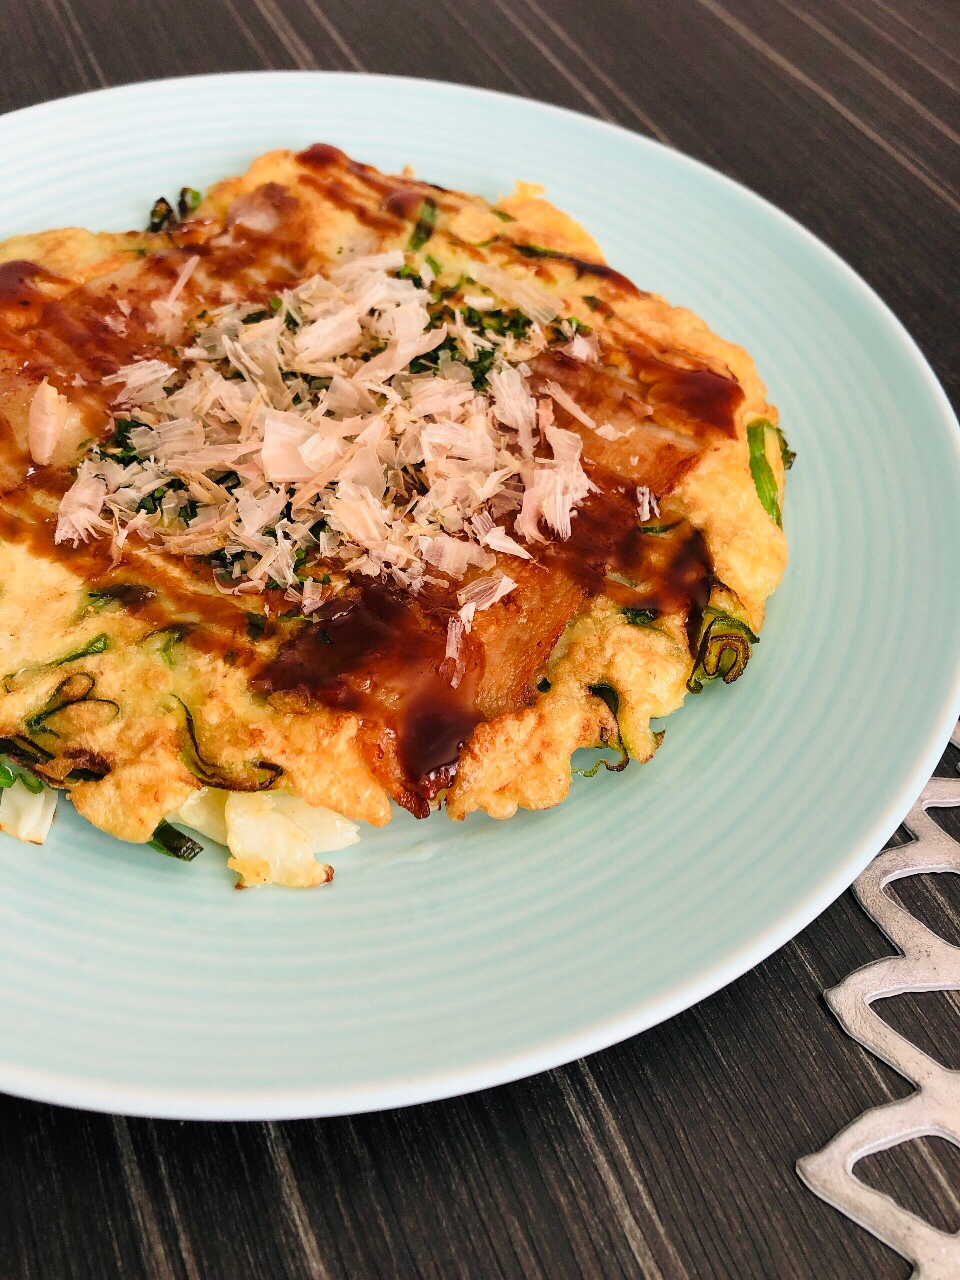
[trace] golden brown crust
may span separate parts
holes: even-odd
[[[336,262],[341,255],[406,245],[411,207],[429,195],[439,205],[436,239],[451,277],[484,258],[515,274],[526,273],[557,298],[563,309],[618,345],[640,339],[679,367],[704,367],[736,379],[744,395],[734,414],[734,436],[712,438],[661,503],[663,520],[685,520],[703,533],[721,588],[718,596],[756,631],[786,563],[786,539],[760,503],[749,465],[745,428],[755,418],[777,419],[749,354],[712,333],[698,316],[601,269],[604,260],[592,236],[526,185],[497,205],[513,220],[503,221],[479,198],[375,173],[323,148],[312,159],[277,150],[257,158],[246,173],[211,187],[185,234],[198,244],[216,237],[244,199],[296,200],[295,275],[305,275]],[[109,636],[109,649],[84,661],[102,696],[123,708],[120,717],[82,730],[83,749],[110,761],[106,777],[72,784],[76,806],[98,826],[130,840],[146,840],[159,820],[199,784],[184,762],[183,700],[196,710],[206,748],[222,768],[242,770],[261,758],[283,768],[286,786],[305,800],[380,826],[390,817],[389,795],[355,717],[277,694],[269,701],[251,694],[247,671],[220,648],[196,648],[187,636],[171,668],[151,635],[153,623],[117,608],[90,612],[88,564],[55,559],[15,537],[25,509],[8,499],[7,545],[0,567],[0,667],[4,673],[55,661],[98,633]],[[522,669],[520,653],[488,678],[486,716],[467,742],[446,806],[452,818],[479,808],[496,817],[557,804],[569,790],[571,753],[616,738],[618,724],[590,686],[609,685],[619,693],[618,730],[632,758],[646,761],[658,745],[648,723],[682,704],[693,663],[682,617],[664,617],[654,626],[631,626],[616,603],[600,595],[576,608],[560,636],[542,627],[542,652],[529,645],[521,681],[529,689],[537,670],[549,674],[550,688],[518,708],[506,674]],[[165,233],[116,235],[64,229],[0,243],[0,263],[29,258],[61,279],[46,286],[51,296],[80,284],[145,301],[161,296],[177,266],[162,263],[179,241]],[[0,349],[0,483],[8,494],[17,493],[26,473],[26,425],[30,399],[43,371]],[[4,697],[0,711],[0,735],[15,735],[48,702],[64,673],[52,666]],[[86,385],[73,393],[78,416],[54,463],[70,460],[83,435],[101,430],[109,407]],[[127,564],[152,567],[154,553],[130,546]],[[275,277],[275,264],[243,277],[243,289]],[[783,497],[783,471],[778,450],[769,447],[767,456]],[[531,245],[546,252],[529,257],[516,248]],[[504,613],[522,610],[520,592]],[[45,500],[41,494],[30,518],[37,519]],[[477,619],[481,636],[491,619]],[[46,738],[56,757],[60,743]]]

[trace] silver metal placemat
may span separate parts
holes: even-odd
[[[943,1067],[881,1019],[871,1008],[875,1000],[909,992],[960,989],[960,948],[946,942],[886,894],[886,887],[896,880],[918,874],[960,872],[960,845],[927,814],[929,809],[960,806],[960,780],[934,777],[929,781],[904,823],[914,839],[910,843],[883,851],[860,876],[852,888],[860,904],[902,954],[870,963],[824,994],[828,1004],[848,1034],[914,1084],[917,1090],[906,1098],[865,1112],[817,1153],[799,1159],[796,1170],[810,1189],[913,1263],[912,1280],[957,1280],[960,1275],[960,1237],[934,1227],[854,1176],[855,1164],[867,1155],[921,1136],[940,1136],[960,1146],[960,1072]],[[956,727],[950,741],[960,747],[960,726]]]

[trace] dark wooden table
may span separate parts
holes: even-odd
[[[909,1086],[842,1036],[819,996],[822,989],[889,947],[847,894],[791,944],[724,992],[651,1032],[563,1070],[466,1098],[376,1116],[276,1124],[186,1124],[110,1118],[0,1097],[0,1280],[281,1280],[400,1277],[642,1277],[659,1280],[901,1280],[908,1264],[801,1188],[792,1165],[866,1108],[905,1094]],[[731,174],[793,214],[842,254],[880,292],[913,332],[956,401],[960,388],[960,10],[955,0],[312,0],[5,0],[0,8],[0,111],[106,85],[164,76],[262,67],[355,69],[456,80],[545,99],[649,133]],[[946,1229],[960,1229],[960,1153],[932,1139],[865,1160],[859,1173]],[[885,1016],[949,1065],[960,1066],[957,998],[931,995],[886,1001]],[[951,941],[960,941],[960,893],[942,876],[912,880],[903,897]],[[940,771],[958,766],[952,748]]]

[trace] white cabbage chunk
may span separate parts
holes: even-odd
[[[19,778],[0,793],[0,829],[19,840],[40,845],[44,844],[51,827],[57,806],[57,792],[47,788],[38,793],[31,792]]]
[[[169,816],[169,820],[186,826],[228,847],[231,854],[228,865],[240,875],[245,885],[273,883],[293,887],[309,887],[327,882],[333,877],[333,868],[317,860],[315,855],[342,848],[360,840],[357,825],[327,808],[311,806],[301,799],[281,791],[246,793],[202,788]]]
[[[188,827],[202,835],[223,845],[228,844],[228,837],[225,813],[225,804],[229,792],[209,787],[203,787],[196,791],[175,811],[168,816],[168,821]]]

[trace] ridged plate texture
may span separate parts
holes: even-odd
[[[564,806],[501,824],[479,814],[458,825],[439,814],[420,824],[401,812],[388,829],[335,856],[336,881],[320,891],[233,891],[223,852],[212,846],[189,866],[102,836],[63,804],[51,840],[40,850],[0,837],[0,1089],[95,1109],[180,1117],[283,1117],[365,1110],[436,1098],[530,1074],[614,1042],[681,1010],[756,964],[828,905],[883,845],[927,779],[959,713],[960,597],[952,567],[960,541],[960,434],[945,397],[916,347],[879,299],[823,245],[770,205],[692,160],[619,128],[541,104],[442,83],[323,73],[261,73],[142,84],[43,105],[0,118],[0,236],[72,223],[106,230],[142,226],[153,198],[241,171],[262,150],[329,140],[371,164],[495,197],[520,177],[546,184],[548,196],[593,231],[611,262],[642,285],[692,308],[754,355],[797,457],[786,503],[791,562],[746,675],[735,687],[711,687],[669,720],[665,744],[651,765],[577,781]]]

